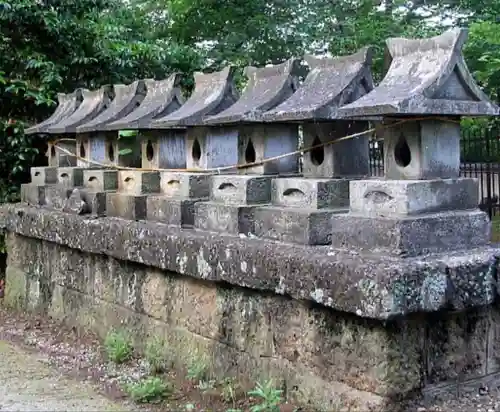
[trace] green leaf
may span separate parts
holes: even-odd
[[[119,155],[123,156],[133,153],[132,149],[128,148],[125,148],[118,151]]]
[[[129,137],[135,137],[138,135],[138,131],[136,130],[120,130],[118,134],[119,139],[120,138]]]

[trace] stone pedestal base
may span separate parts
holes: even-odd
[[[195,205],[195,215],[194,224],[197,229],[232,234],[238,234],[242,233],[246,234],[254,232],[254,210],[261,205],[241,205],[223,204],[216,202],[200,202]]]
[[[254,215],[255,222],[254,227],[254,232],[256,236],[285,242],[312,245],[327,245],[331,243],[332,232],[331,227],[331,219],[333,215],[340,213],[346,213],[349,209],[300,209],[272,206],[264,206],[255,210]]]
[[[109,193],[106,198],[106,215],[112,217],[119,217],[130,220],[145,220],[147,217],[147,195],[133,195],[121,193]]]
[[[120,170],[118,173],[118,190],[123,193],[137,196],[152,193],[156,193],[160,192],[160,176],[159,172],[132,171],[130,170]]]
[[[194,199],[201,198],[208,198],[210,193],[210,179],[212,175],[208,173],[180,172],[160,172],[160,179],[161,193],[166,196],[174,198]]]
[[[31,183],[21,185],[21,201],[33,206],[45,206],[53,209],[64,210],[66,204],[73,192],[74,188],[63,183],[48,185],[36,185]],[[109,192],[98,192],[83,188],[78,188],[78,192],[81,200],[87,204],[88,213],[103,217],[106,213],[106,197]]]
[[[31,183],[40,185],[57,183],[58,179],[57,178],[57,167],[52,167],[32,167],[30,171],[31,173]]]
[[[21,198],[21,202],[26,203],[33,206],[38,206],[43,205],[42,199],[44,199],[45,185],[40,185],[32,183],[26,184],[21,184],[21,193],[20,191]]]
[[[269,203],[271,199],[271,190],[272,178],[267,176],[237,175],[213,175],[211,178],[210,200],[226,204],[240,205],[245,204],[262,204]]]
[[[118,189],[118,171],[114,170],[102,169],[88,169],[83,171],[84,188],[85,187],[94,191],[108,191],[113,190],[113,191]]]
[[[350,211],[354,213],[385,216],[396,215],[418,215],[424,213],[431,213],[455,210],[468,210],[475,209],[479,203],[478,179],[473,178],[459,178],[455,179],[413,180],[382,180],[378,179],[368,180],[355,180],[350,183]]]
[[[70,196],[72,189],[65,185],[61,184],[50,184],[42,185],[30,183],[30,184],[21,184],[21,201],[34,206],[44,206],[55,209],[63,209],[66,199]]]
[[[106,215],[106,199],[108,194],[113,192],[105,192],[93,191],[88,189],[79,189],[80,195],[82,200],[87,204],[89,212],[94,215],[102,217]]]
[[[303,178],[299,177],[291,178],[279,178],[273,180],[272,195],[272,204],[278,206],[313,209],[332,208],[347,208],[349,205],[349,187],[350,181],[346,179]]]
[[[473,211],[456,211],[413,216],[390,217],[357,215],[352,213],[333,216],[332,221],[332,243],[333,247],[364,250],[371,252],[375,251],[387,253],[393,255],[404,255],[411,256],[429,253],[436,253],[455,250],[470,249],[488,244],[490,240],[490,232],[491,224],[487,214],[479,210]]]
[[[59,183],[64,184],[71,187],[80,187],[84,186],[83,175],[84,168],[72,167],[58,167],[57,170],[57,178]]]
[[[199,202],[207,199],[197,199],[173,198],[161,195],[150,195],[147,199],[147,220],[157,221],[171,225],[180,226],[194,226],[195,204]]]

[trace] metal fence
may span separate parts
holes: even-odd
[[[486,128],[482,129],[469,129],[462,132],[461,147],[461,176],[466,177],[473,177],[479,179],[479,190],[480,208],[488,213],[492,217],[500,214],[500,130],[496,128],[489,129]],[[384,154],[383,141],[378,141],[374,139],[370,141],[370,171],[372,176],[383,176],[384,172]]]

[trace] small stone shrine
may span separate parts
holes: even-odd
[[[128,85],[114,85],[114,98],[100,114],[92,119],[78,126],[76,130],[77,134],[76,142],[77,152],[80,158],[92,160],[98,164],[79,159],[77,164],[81,167],[90,168],[102,168],[98,163],[111,165],[135,167],[140,167],[141,162],[140,155],[140,145],[136,140],[124,139],[123,143],[119,138],[118,133],[112,130],[108,131],[105,126],[129,114],[139,107],[146,96],[147,90],[144,80],[140,80]]]
[[[207,155],[227,155],[225,160],[220,159],[217,167],[258,162],[268,158],[296,151],[298,146],[298,126],[294,124],[266,124],[260,120],[262,113],[277,106],[293,94],[298,86],[299,60],[291,59],[281,64],[262,68],[248,67],[244,71],[248,79],[248,83],[240,99],[233,105],[219,114],[206,117],[204,123],[211,126],[205,138],[211,143]],[[245,175],[226,174],[235,170],[227,170],[211,177],[210,201],[196,203],[195,208],[195,228],[230,233],[253,233],[253,211],[257,206],[271,202],[271,174],[298,174],[298,154],[251,167],[237,170]]]
[[[490,244],[490,220],[478,207],[478,180],[460,177],[460,119],[464,116],[498,116],[500,110],[478,89],[461,56],[467,32],[456,29],[426,40],[389,39],[387,43],[392,62],[381,84],[373,88],[370,72],[371,52],[368,48],[353,55],[328,59],[305,57],[311,69],[303,85],[294,92],[293,63],[246,71],[252,79],[238,104],[230,67],[214,74],[196,74],[195,92],[181,107],[174,75],[165,82],[164,95],[146,80],[145,105],[136,106],[138,84],[105,115],[83,131],[97,136],[122,128],[140,130],[158,152],[154,166],[175,164],[176,130],[186,135],[186,171],[143,171],[88,168],[83,171],[83,188],[75,177],[61,182],[59,164],[32,170],[33,182],[22,186],[22,203],[0,205],[0,228],[5,230],[7,257],[4,309],[28,311],[68,324],[77,331],[90,329],[104,339],[115,327],[127,330],[138,354],[162,337],[177,370],[186,371],[185,359],[206,360],[207,373],[219,382],[231,375],[245,392],[257,381],[272,379],[283,389],[283,397],[309,409],[352,412],[402,412],[415,395],[430,397],[448,392],[478,393],[479,388],[494,387],[500,373],[499,245]],[[86,124],[113,105],[109,87],[94,92],[84,91],[60,98],[60,106],[50,119],[28,130],[59,137],[76,134],[78,126]],[[295,159],[258,166],[240,174],[223,168],[242,161],[251,137],[256,160],[280,151],[278,134],[290,149],[298,126],[302,126],[306,146],[333,142],[304,156],[304,176],[296,177]],[[367,137],[340,139],[365,130],[374,118],[380,123],[376,135],[385,141],[385,178],[367,178]],[[104,161],[103,144],[84,148]],[[255,205],[250,218],[244,213],[247,205]],[[243,229],[256,232],[251,236],[242,235]],[[210,226],[201,220],[214,219]]]
[[[182,169],[186,168],[185,143],[185,134],[183,129],[151,129],[154,119],[165,117],[177,110],[183,105],[184,101],[180,87],[181,75],[176,73],[164,80],[157,81],[149,79],[145,80],[147,95],[139,107],[126,116],[116,121],[104,125],[104,129],[109,131],[130,130],[137,130],[141,144],[141,167],[145,169],[154,168],[162,168]]]
[[[387,47],[393,59],[387,74],[379,86],[362,98],[340,109],[341,114],[351,117],[383,116],[384,121],[385,179],[355,180],[350,183],[350,210],[348,214],[333,216],[332,246],[355,250],[378,251],[392,255],[410,256],[461,249],[467,250],[488,245],[490,241],[490,223],[487,214],[478,209],[478,181],[472,178],[460,178],[460,117],[494,115],[498,113],[498,108],[492,104],[474,82],[464,61],[461,50],[466,38],[466,31],[454,30],[432,39],[420,40],[390,39]]]
[[[46,130],[50,128],[52,125],[56,124],[65,118],[71,116],[79,107],[83,100],[83,95],[82,90],[79,89],[69,94],[58,93],[57,98],[58,104],[53,114],[46,120],[29,128],[24,131],[26,135],[38,134],[41,135],[47,134]],[[50,142],[46,155],[48,159],[48,167],[65,167],[76,166],[76,158],[60,151],[56,151],[55,147]],[[58,145],[70,151],[74,150],[74,144],[62,141],[58,143]]]
[[[318,245],[331,243],[331,227],[330,220],[333,214],[347,212],[349,201],[349,180],[369,175],[369,157],[368,134],[335,143],[336,139],[368,129],[369,125],[367,121],[354,121],[341,119],[338,114],[338,108],[356,100],[373,89],[371,70],[372,49],[366,48],[353,55],[333,58],[318,58],[306,55],[305,60],[311,69],[301,88],[282,104],[264,114],[263,119],[270,122],[302,122],[304,147],[316,147],[303,156],[303,177],[282,177],[272,180],[272,206],[264,206],[255,210],[255,235],[267,238],[289,242]],[[321,147],[320,144],[333,143]]]
[[[178,226],[192,226],[194,222],[194,204],[202,200],[208,200],[210,188],[210,168],[226,165],[226,152],[224,148],[224,137],[216,137],[209,134],[208,128],[203,123],[203,117],[217,114],[229,107],[237,100],[238,95],[233,81],[234,67],[227,67],[221,71],[207,74],[195,73],[195,88],[191,96],[180,109],[162,118],[157,118],[150,127],[162,130],[185,129],[185,145],[175,139],[170,139],[165,142],[164,150],[174,153],[184,153],[188,171],[160,171],[160,194],[147,197],[147,220],[154,220]]]
[[[29,204],[49,206],[58,209],[63,209],[74,187],[86,186],[83,168],[76,166],[76,158],[51,146],[49,150],[49,163],[56,164],[54,166],[31,168],[31,183],[22,185],[21,190],[21,198]],[[62,112],[63,108],[59,109],[61,114],[57,116],[58,120],[49,125],[42,126],[39,130],[45,134],[61,139],[74,139],[76,135],[76,127],[94,118],[107,109],[114,96],[112,87],[106,86],[96,91],[82,90],[75,91],[72,95],[75,100],[82,100],[73,104],[64,102],[69,107]],[[74,153],[74,144],[65,144],[60,143],[56,144]],[[31,130],[36,130],[40,126],[36,125]],[[72,110],[73,106],[77,106],[76,110]],[[59,111],[57,110],[51,118]]]

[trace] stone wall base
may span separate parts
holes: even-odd
[[[119,327],[129,332],[140,351],[151,336],[164,336],[173,358],[184,359],[202,354],[209,360],[211,372],[217,379],[236,375],[242,384],[252,386],[256,380],[272,378],[281,383],[288,398],[321,411],[394,411],[403,408],[401,400],[421,391],[445,386],[456,387],[457,381],[470,385],[500,371],[500,315],[495,306],[458,313],[423,314],[388,322],[370,320],[276,295],[201,280],[101,255],[86,253],[57,244],[8,233],[8,258],[6,276],[6,304],[13,308],[41,312],[74,326],[94,331],[103,337],[112,329]]]

